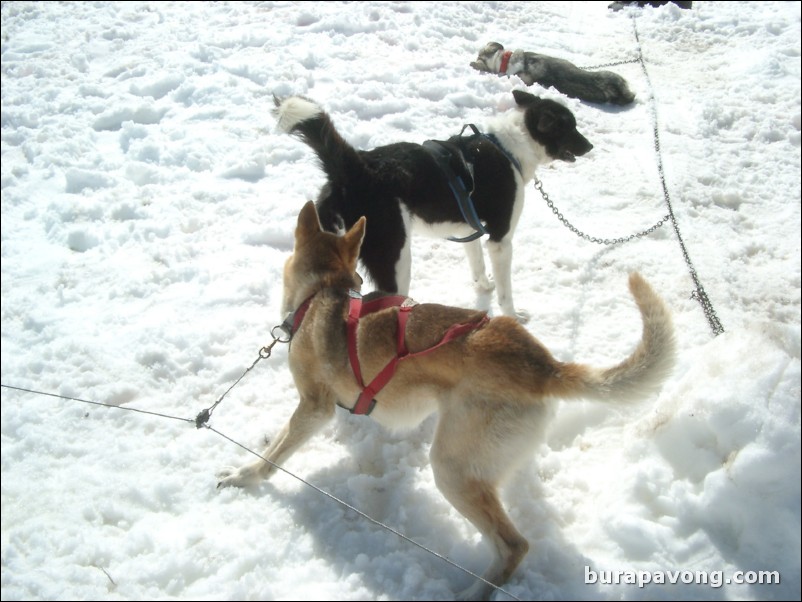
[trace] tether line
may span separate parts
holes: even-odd
[[[0,384],[0,387],[23,392],[56,398],[70,401],[74,401],[93,405],[145,414],[179,421],[188,422],[194,424],[195,420],[165,414],[156,412],[148,411],[130,407],[116,405],[88,400],[67,396],[50,393],[18,387],[4,384]]]
[[[439,553],[419,543],[386,524],[372,517],[341,499],[296,475],[277,464],[265,458],[260,454],[208,425],[203,425],[204,427],[274,467],[278,470],[296,479],[313,490],[337,503],[379,527],[392,533],[407,542],[434,556],[474,578],[483,582],[515,600],[521,600],[506,590],[486,580],[481,576],[458,564]]]
[[[509,597],[520,602],[519,598],[503,588],[488,581],[479,575],[456,563],[445,556],[429,548],[405,535],[399,531],[376,519],[334,495],[326,491],[275,463],[268,460],[258,453],[207,424],[202,424],[202,426],[228,441],[260,459],[312,489],[319,494],[326,497],[382,529],[392,533],[406,542],[432,555],[459,570],[478,580],[483,582]],[[8,385],[0,384],[0,387],[12,390],[109,408],[130,411],[148,415],[190,423],[200,429],[195,419],[182,418],[162,413],[148,411],[77,398]]]

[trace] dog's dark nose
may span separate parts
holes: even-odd
[[[580,156],[584,155],[589,152],[593,149],[593,145],[585,138],[580,134],[578,138],[574,147],[573,151],[576,156]]]

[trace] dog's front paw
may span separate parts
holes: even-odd
[[[227,466],[220,469],[215,475],[218,479],[217,488],[220,489],[228,487],[244,487],[255,484],[259,480],[258,476],[247,470],[247,467],[238,468],[231,466]]]
[[[511,317],[515,319],[521,324],[526,324],[530,319],[530,315],[528,311],[522,310],[517,310],[513,307],[506,305],[502,304],[501,308],[502,310],[502,314],[505,316]]]
[[[492,292],[495,288],[495,284],[487,275],[483,275],[474,279],[474,283],[477,288],[482,292]]]
[[[473,585],[463,590],[456,595],[454,599],[461,602],[464,601],[489,600],[490,596],[493,592],[493,587],[482,581],[477,580]]]

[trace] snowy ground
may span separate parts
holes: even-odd
[[[10,389],[16,387],[192,419],[241,376],[280,319],[281,274],[299,209],[318,192],[324,178],[309,148],[274,129],[272,95],[305,94],[325,106],[343,135],[357,147],[447,137],[513,107],[511,91],[523,82],[476,72],[468,64],[489,40],[593,66],[634,59],[642,52],[649,80],[637,62],[609,67],[628,79],[638,98],[630,108],[588,105],[534,85],[530,90],[570,106],[595,149],[585,157],[539,170],[544,188],[566,218],[593,237],[614,238],[646,229],[666,214],[652,130],[656,110],[666,182],[684,244],[725,332],[715,337],[692,291],[695,286],[670,225],[634,242],[605,248],[579,239],[559,222],[533,186],[515,238],[514,287],[516,305],[533,315],[527,327],[562,359],[609,365],[625,355],[639,336],[637,313],[626,290],[626,273],[637,269],[659,290],[674,313],[680,351],[676,370],[659,395],[627,409],[580,402],[562,404],[550,434],[504,496],[511,515],[532,549],[505,589],[519,599],[800,599],[800,2],[705,2],[688,11],[672,6],[610,13],[605,2],[37,2],[2,3],[2,599],[325,600],[448,599],[471,581],[468,575],[283,473],[252,490],[216,490],[215,470],[251,457],[224,437],[189,423]],[[343,414],[286,464],[287,470],[472,571],[481,572],[489,555],[476,534],[437,492],[427,462],[434,420],[407,434],[385,433],[368,419]],[[211,418],[214,429],[252,449],[277,431],[297,404],[283,346],[234,388]],[[493,298],[474,291],[462,248],[451,242],[415,239],[411,295],[419,300],[498,309]],[[654,579],[681,577],[676,585],[609,584],[612,570]],[[737,584],[760,576],[757,571],[777,571],[779,585]]]

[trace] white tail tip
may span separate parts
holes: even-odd
[[[277,127],[284,132],[290,132],[300,123],[317,116],[322,113],[321,108],[313,102],[300,97],[290,97],[282,102],[276,110],[276,115],[278,120]]]

